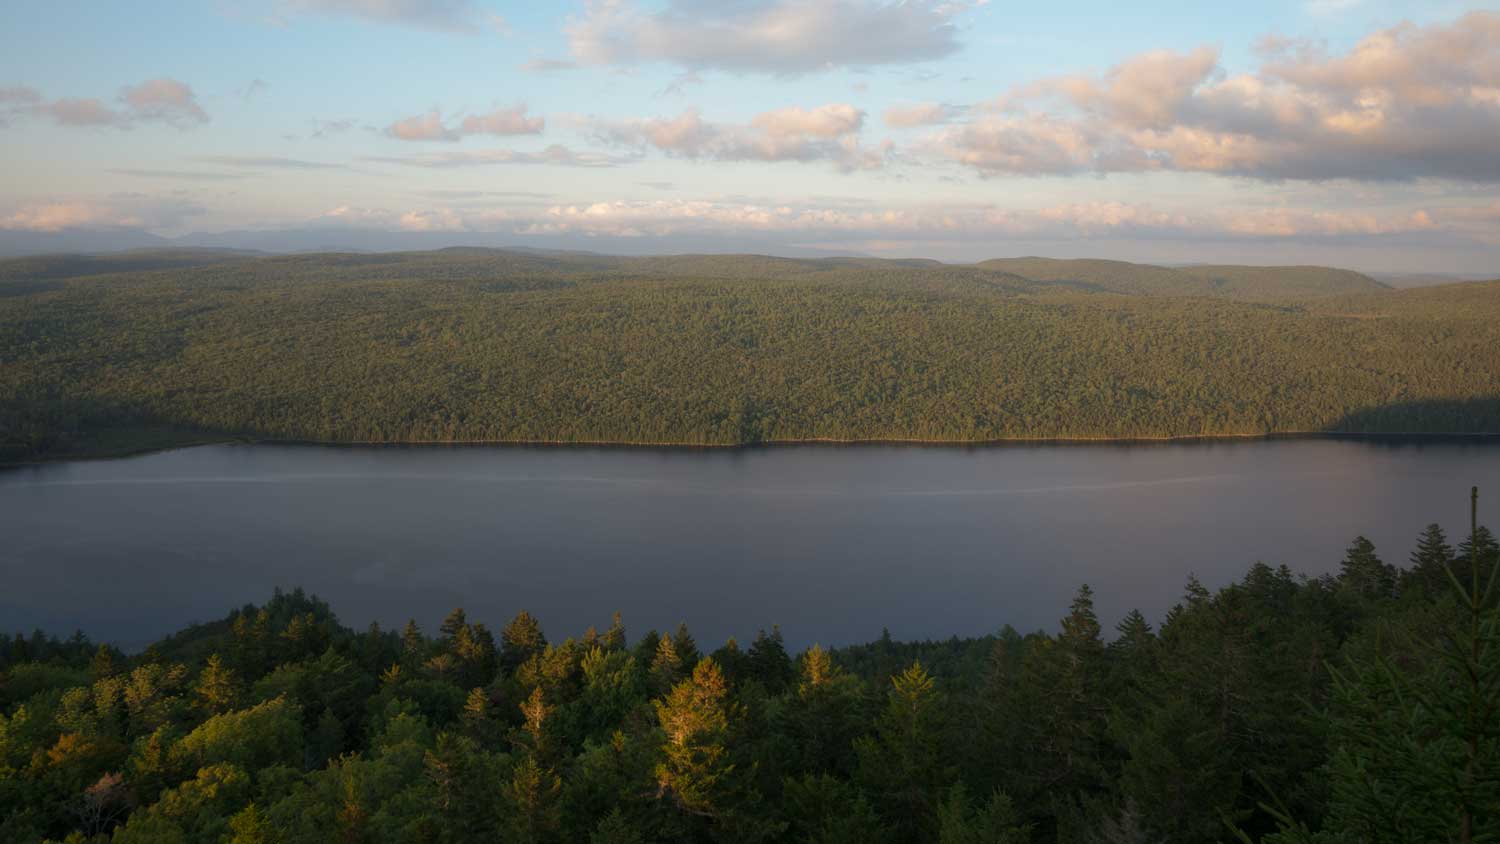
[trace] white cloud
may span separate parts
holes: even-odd
[[[26,204],[0,217],[0,229],[50,233],[72,229],[147,229],[169,227],[180,224],[186,218],[202,214],[205,210],[196,203],[178,198],[155,197],[142,194],[117,194],[99,199],[59,199]]]
[[[106,126],[128,129],[142,123],[163,123],[183,129],[208,122],[210,118],[198,103],[191,87],[179,81],[167,78],[158,78],[122,88],[113,104],[98,98],[64,98],[48,101],[35,88],[23,87],[0,88],[0,116],[15,117],[29,115],[50,118],[56,125],[75,127]]]
[[[916,103],[890,107],[883,114],[884,123],[891,128],[909,128],[946,123],[960,114],[962,109],[950,105],[938,103]]]
[[[158,121],[180,126],[208,122],[208,116],[199,105],[191,88],[183,83],[167,78],[158,78],[125,88],[119,97],[126,105],[132,120],[141,121]]]
[[[790,107],[758,114],[747,124],[714,123],[703,120],[699,109],[687,109],[674,118],[661,118],[596,124],[594,133],[611,142],[637,148],[654,148],[671,156],[724,161],[830,161],[843,170],[879,169],[892,151],[888,144],[873,148],[862,146],[859,136],[866,114],[852,105],[835,103],[812,108]]]
[[[434,109],[422,114],[397,121],[387,128],[387,134],[397,139],[411,141],[457,141],[468,135],[514,136],[541,133],[545,127],[545,118],[527,116],[527,105],[522,104],[507,108],[501,108],[484,114],[468,115],[452,127],[444,120],[439,110]]]
[[[1482,182],[1500,181],[1500,159],[1493,139],[1500,136],[1500,13],[1473,12],[1448,25],[1402,25],[1370,34],[1345,55],[1331,55],[1313,46],[1268,39],[1266,61],[1257,73],[1229,76],[1219,67],[1217,50],[1205,47],[1188,53],[1156,51],[1137,56],[1103,74],[1054,77],[1014,88],[981,109],[970,123],[943,129],[926,138],[922,149],[990,175],[1165,170],[1204,172],[1265,179],[1403,180],[1423,177]]]
[[[689,68],[779,73],[801,73],[833,67],[861,67],[931,60],[949,55],[959,50],[955,18],[975,4],[943,0],[672,0],[661,11],[648,11],[632,0],[586,0],[584,14],[569,21],[567,33],[573,58],[584,64],[628,64],[664,62]]]

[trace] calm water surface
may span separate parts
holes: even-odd
[[[482,448],[330,448],[306,446],[209,446],[121,460],[55,464],[0,472],[0,627],[73,630],[132,645],[297,584],[325,597],[347,625],[400,624],[412,615],[429,631],[455,605],[495,627],[526,607],[557,640],[623,612],[631,636],[686,621],[704,645],[780,623],[791,644],[840,644],[877,638],[885,626],[898,638],[983,634],[1008,623],[1023,630],[1054,626],[1080,582],[1090,583],[1107,625],[1134,606],[1159,620],[1193,572],[1211,587],[1228,583],[1258,559],[1313,574],[1333,571],[1353,536],[1368,534],[1388,561],[1404,561],[1420,529],[1436,520],[1454,534],[1466,532],[1468,486],[1491,490],[1480,516],[1500,514],[1500,445],[1456,442],[1394,445],[1322,440],[1131,446],[1040,445],[968,449],[907,447],[791,447],[734,451]]]

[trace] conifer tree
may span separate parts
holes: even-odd
[[[611,625],[605,633],[601,636],[600,645],[607,650],[624,650],[627,645],[626,631],[622,619],[621,613],[617,610],[613,615]]]
[[[90,662],[90,674],[96,680],[112,677],[119,672],[119,662],[115,656],[115,651],[106,644],[100,644]]]
[[[721,815],[724,783],[733,769],[725,742],[729,721],[728,690],[721,673],[712,659],[699,661],[691,676],[674,686],[665,699],[654,702],[660,725],[664,733],[663,760],[656,768],[657,796],[690,815],[713,818]],[[663,636],[663,643],[670,643],[670,637]]]
[[[1454,561],[1454,550],[1448,543],[1440,525],[1434,523],[1428,525],[1418,540],[1417,548],[1410,555],[1411,568],[1404,579],[1404,587],[1415,586],[1434,596],[1442,594],[1448,589],[1446,570],[1452,568]]]
[[[1376,555],[1375,546],[1366,538],[1359,535],[1349,549],[1341,565],[1340,580],[1347,588],[1367,598],[1379,598],[1391,596],[1395,572]]]
[[[695,641],[685,623],[680,623],[673,637],[673,644],[683,672],[691,672],[701,657],[700,653]]]
[[[527,754],[515,766],[505,792],[505,800],[508,810],[502,830],[501,840],[507,844],[543,844],[555,840],[561,823],[561,779],[549,768],[545,767],[532,755]]]
[[[805,772],[849,774],[853,766],[854,739],[863,731],[860,683],[847,675],[834,663],[829,652],[815,644],[802,657],[802,668],[795,694],[785,703],[784,728],[797,752],[799,767]]]
[[[901,832],[900,838],[907,841],[930,840],[936,830],[936,809],[943,791],[952,781],[955,773],[944,761],[941,739],[943,728],[943,705],[934,680],[918,661],[892,679],[886,705],[876,723],[875,735],[862,738],[857,745],[860,779],[880,798],[878,804],[889,822]]]
[[[959,782],[953,786],[938,810],[938,844],[1030,844],[1031,837],[1030,826],[1023,823],[1009,797],[999,792],[992,794],[989,800],[977,808],[973,806],[963,783]]]
[[[409,619],[402,631],[401,640],[402,653],[409,664],[414,665],[420,664],[426,645],[425,639],[414,619]]]
[[[663,633],[658,640],[656,649],[650,663],[649,674],[649,683],[654,694],[663,694],[670,690],[684,674],[682,661],[677,652],[674,638]]]
[[[523,609],[502,631],[499,661],[501,668],[509,674],[513,674],[520,666],[533,656],[541,653],[547,644],[538,621]]]
[[[791,660],[785,648],[783,636],[778,626],[773,626],[771,634],[767,635],[764,630],[759,631],[747,653],[746,665],[749,676],[761,682],[772,696],[780,694],[790,686],[795,676]]]
[[[439,628],[441,636],[450,640],[456,637],[467,625],[467,618],[464,609],[460,607],[451,611],[444,619]]]
[[[1421,658],[1397,661],[1382,653],[1333,668],[1334,695],[1327,719],[1333,751],[1327,767],[1332,793],[1320,833],[1278,811],[1284,827],[1281,833],[1263,839],[1269,844],[1403,844],[1407,842],[1457,842],[1464,844],[1493,840],[1500,827],[1500,611],[1491,600],[1500,574],[1500,559],[1482,571],[1471,567],[1466,578],[1448,577],[1457,612],[1446,613],[1437,632],[1415,631],[1418,641],[1404,643],[1406,652]],[[1479,548],[1478,560],[1486,559],[1477,520],[1472,523],[1468,549]],[[1471,506],[1477,510],[1478,488],[1473,489]]]
[[[209,713],[217,714],[231,710],[236,707],[240,694],[240,685],[233,670],[225,666],[219,655],[216,653],[209,656],[194,688],[195,695],[200,706]]]

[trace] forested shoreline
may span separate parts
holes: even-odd
[[[560,641],[524,610],[498,631],[456,608],[435,631],[347,628],[321,600],[295,589],[179,632],[132,656],[82,636],[0,635],[0,840],[94,842],[599,842],[703,841],[826,842],[1265,842],[1269,844],[1487,840],[1500,832],[1500,619],[1494,586],[1500,547],[1483,526],[1454,541],[1432,524],[1400,566],[1357,537],[1334,575],[1312,578],[1257,563],[1240,580],[1213,593],[1194,578],[1158,626],[1135,611],[1106,634],[1084,585],[1053,631],[922,642],[891,641],[789,654],[778,628],[713,648],[681,625],[632,635],[621,618]]]
[[[1077,440],[1245,437],[1294,432],[1465,434],[1500,432],[1500,281],[1394,292],[1359,274],[1316,268],[1164,268],[1115,262],[1026,259],[967,266],[859,259],[809,261],[746,256],[640,258],[451,250],[435,253],[257,258],[220,254],[27,259],[0,264],[0,463],[117,454],[204,441],[591,443],[717,446],[783,442]]]

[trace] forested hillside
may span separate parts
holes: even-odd
[[[235,437],[341,441],[506,441],[736,444],[808,439],[981,441],[999,439],[1258,435],[1280,432],[1500,432],[1500,282],[1393,291],[1357,274],[1318,268],[1151,267],[1114,262],[1023,259],[970,266],[866,259],[799,260],[752,256],[637,258],[463,249],[429,253],[248,258],[217,252],[0,261],[0,459],[27,460]]]
[[[790,655],[774,627],[745,643],[699,644],[685,627],[628,634],[622,621],[560,641],[523,611],[499,632],[455,609],[436,631],[346,628],[325,604],[296,590],[181,632],[132,657],[81,637],[0,636],[0,840],[143,843],[454,842],[857,842],[861,844],[1011,844],[1258,841],[1270,844],[1489,841],[1500,833],[1500,623],[1493,584],[1500,549],[1482,527],[1454,549],[1435,524],[1422,535],[1406,566],[1391,565],[1362,537],[1352,542],[1338,575],[1308,580],[1261,564],[1217,594],[1193,580],[1158,628],[1133,612],[1112,633],[1101,630],[1084,586],[1054,632],[1001,631],[984,639],[872,644]]]

